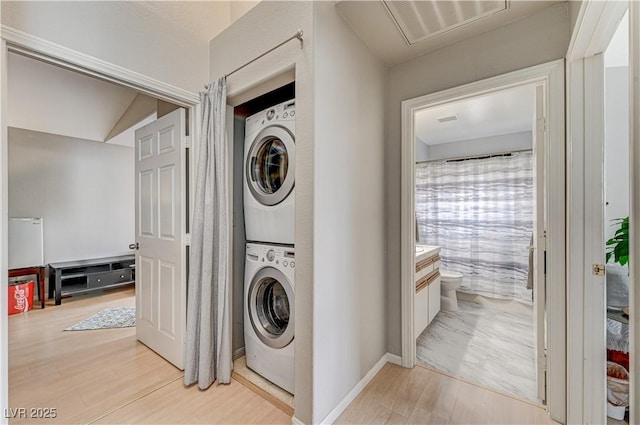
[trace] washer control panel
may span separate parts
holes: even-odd
[[[295,99],[290,100],[271,107],[265,110],[251,116],[246,119],[246,128],[245,135],[253,132],[255,128],[261,127],[268,123],[271,124],[275,124],[280,121],[288,121],[295,120],[296,111],[295,110]]]
[[[293,247],[279,246],[268,246],[249,243],[246,248],[246,255],[248,260],[254,261],[265,264],[265,265],[270,264],[273,266],[277,266],[290,268],[295,268],[295,255]]]

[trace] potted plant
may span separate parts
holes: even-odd
[[[606,242],[607,249],[606,256],[606,262],[608,263],[612,256],[614,259],[614,263],[617,263],[623,266],[627,265],[629,260],[629,217],[625,218],[615,219],[613,223],[619,223],[619,227],[616,231],[613,237]]]

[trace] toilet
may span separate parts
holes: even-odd
[[[441,281],[441,309],[447,311],[458,311],[458,303],[456,289],[462,284],[463,274],[461,273],[440,269]]]

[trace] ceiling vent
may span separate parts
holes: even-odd
[[[440,34],[506,10],[508,6],[508,0],[485,1],[471,0],[414,0],[404,1],[382,0],[396,25],[409,45],[415,44]]]

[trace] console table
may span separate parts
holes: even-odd
[[[8,272],[8,277],[15,277],[31,275],[37,275],[36,281],[37,279],[36,286],[38,294],[38,298],[41,303],[41,308],[45,309],[45,276],[44,267],[35,266],[37,267],[27,267],[23,268],[11,269]]]
[[[50,299],[55,294],[55,304],[60,306],[62,296],[77,293],[82,293],[130,284],[135,282],[135,258],[133,255],[65,262],[49,264],[50,274],[50,281],[55,283],[49,286],[49,295]]]

